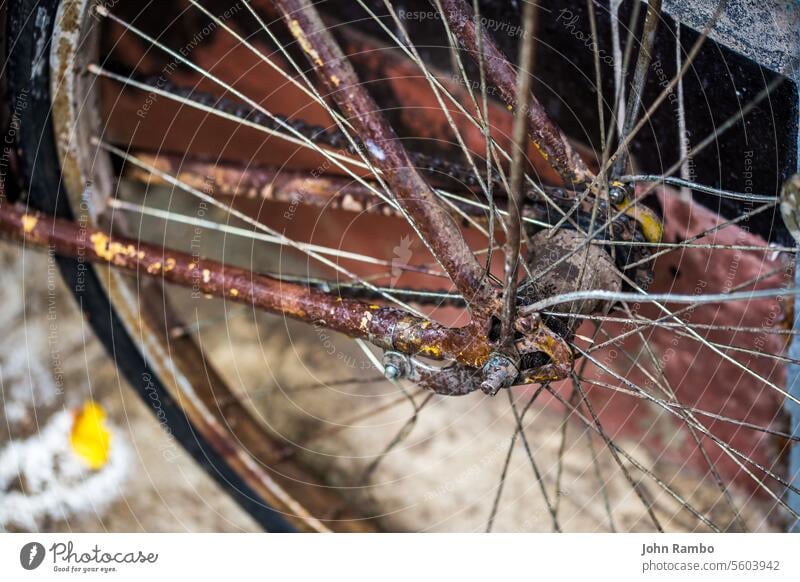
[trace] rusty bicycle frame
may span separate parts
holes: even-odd
[[[480,389],[491,395],[512,384],[543,383],[570,377],[574,357],[566,334],[552,331],[530,304],[509,316],[506,301],[517,296],[494,282],[470,249],[454,215],[442,205],[430,179],[414,166],[413,159],[356,75],[355,70],[309,0],[253,0],[253,4],[282,20],[305,54],[329,98],[347,120],[359,145],[358,153],[374,173],[374,180],[397,208],[379,207],[381,213],[403,216],[409,222],[463,298],[472,320],[463,327],[448,327],[402,309],[336,295],[301,284],[126,237],[110,235],[110,231],[29,211],[8,201],[0,189],[0,234],[61,255],[97,263],[193,290],[193,296],[220,298],[322,327],[369,342],[385,351],[383,361],[387,378],[402,377],[443,395],[461,395]],[[517,119],[522,119],[524,138],[537,149],[572,195],[592,193],[597,197],[609,195],[595,189],[606,169],[593,173],[530,91],[521,95],[518,71],[481,29],[466,0],[434,0],[444,20],[465,51],[485,66],[487,77],[515,119],[515,155],[519,147]],[[207,165],[204,161],[184,160],[160,155],[149,158],[155,168],[166,162],[168,173],[190,182],[213,169],[222,196],[236,196],[236,189],[269,184],[271,199],[323,206],[348,184],[348,195],[365,206],[377,200],[372,190],[332,176],[307,177],[297,171],[243,170],[233,165]],[[136,180],[158,183],[158,176],[140,166],[123,170]],[[520,355],[538,352],[548,356],[546,363],[522,366]],[[455,363],[444,368],[410,362],[414,356]],[[620,215],[647,212],[628,202],[615,205]],[[521,192],[513,185],[506,188],[508,209]],[[231,452],[231,444],[220,437],[219,446]],[[520,215],[509,212],[511,222],[517,221],[518,236]],[[515,157],[512,175],[522,167]],[[514,331],[510,346],[507,337],[508,326]],[[324,526],[309,521],[313,530]],[[133,151],[141,159],[150,154]],[[227,172],[236,179],[219,177]],[[340,154],[355,155],[345,149]]]
[[[347,118],[380,182],[466,301],[472,320],[462,328],[447,327],[394,307],[386,307],[337,296],[261,274],[122,237],[36,213],[28,213],[4,200],[0,204],[0,232],[31,244],[49,248],[57,254],[71,256],[162,279],[169,283],[192,288],[208,297],[218,297],[335,330],[354,338],[366,340],[388,352],[451,361],[474,370],[454,370],[450,375],[434,371],[412,374],[421,384],[444,394],[463,394],[480,387],[490,394],[513,383],[541,382],[565,378],[570,372],[573,356],[565,340],[550,330],[536,314],[526,314],[502,325],[511,325],[519,333],[510,352],[542,351],[550,361],[534,370],[519,370],[519,361],[508,357],[509,350],[491,335],[503,316],[502,289],[491,281],[467,244],[456,221],[439,202],[430,184],[416,169],[402,143],[356,75],[354,69],[309,0],[275,0],[270,4],[259,0],[258,5],[281,17],[305,54],[333,102]],[[443,17],[473,57],[484,59],[488,74],[511,112],[517,108],[515,69],[485,34],[479,42],[474,18],[468,6],[460,0],[442,0]],[[531,93],[523,112],[528,136],[566,185],[575,187],[590,182],[594,176]]]

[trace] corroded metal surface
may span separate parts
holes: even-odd
[[[304,204],[342,210],[400,216],[399,211],[384,202],[365,186],[351,179],[322,174],[316,175],[305,171],[256,166],[249,164],[204,161],[185,156],[157,155],[138,151],[133,154],[147,166],[155,168],[189,186],[207,192],[214,197],[230,197],[240,199],[254,199],[295,204]],[[150,184],[165,185],[170,183],[160,175],[135,165],[127,165],[125,174],[126,178]],[[474,206],[463,209],[477,215]]]
[[[451,359],[468,366],[478,367],[484,364],[490,348],[473,327],[451,328],[414,316],[403,310],[330,295],[309,288],[213,261],[198,259],[191,255],[121,237],[111,237],[99,229],[83,228],[72,222],[49,217],[36,213],[26,213],[7,204],[0,208],[0,231],[11,237],[24,240],[28,243],[51,248],[58,254],[74,257],[82,257],[90,261],[160,278],[164,281],[192,289],[194,298],[217,297],[311,323],[316,323],[355,338],[368,340],[383,348],[421,355],[434,359]]]
[[[361,142],[366,146],[366,154],[389,186],[396,200],[415,226],[421,237],[469,304],[474,317],[485,322],[491,314],[498,310],[497,290],[492,285],[466,243],[457,225],[439,203],[431,188],[415,168],[400,140],[382,114],[371,96],[361,84],[352,66],[311,4],[305,0],[276,0],[275,5],[280,9],[288,29],[302,48],[331,97],[352,125]]]
[[[402,212],[383,201],[364,185],[351,179],[328,174],[233,162],[207,160],[184,155],[155,154],[148,151],[132,150],[132,154],[146,166],[151,167],[188,185],[216,197],[226,197],[311,205],[337,210],[371,213],[402,217]],[[523,217],[550,225],[576,204],[576,192],[562,188],[543,187],[549,201],[532,189],[527,190],[522,207]],[[488,222],[488,210],[472,190],[457,194],[466,198],[448,197],[448,201],[462,216],[466,214],[483,223]],[[125,178],[149,184],[164,185],[170,184],[163,176],[130,163],[125,168]],[[575,220],[584,227],[588,227],[594,204],[594,198],[590,196],[578,202]],[[497,190],[495,202],[497,209],[505,211],[508,206],[502,190]],[[600,203],[598,222],[608,218],[605,203]],[[627,236],[626,229],[620,225],[620,232]]]
[[[192,298],[217,297],[326,327],[354,338],[365,339],[384,349],[437,360],[451,360],[468,368],[481,368],[491,357],[491,345],[472,324],[459,328],[449,328],[410,314],[403,310],[330,295],[310,288],[212,261],[205,261],[190,255],[120,237],[111,237],[102,231],[35,213],[28,213],[5,203],[0,209],[0,233],[29,244],[50,248],[58,254],[75,257],[148,276],[192,289]],[[516,350],[524,360],[538,353],[546,358],[523,373],[524,382],[538,382],[565,378],[571,369],[573,356],[565,340],[547,327],[539,317],[518,320]],[[454,390],[436,387],[435,373],[425,377],[427,387],[441,393]],[[463,381],[471,372],[459,372],[458,379]],[[452,379],[441,376],[440,383],[452,383]]]
[[[534,278],[532,283],[539,296],[546,297],[556,296],[579,290],[597,290],[620,291],[622,286],[620,275],[613,260],[602,247],[592,245],[580,246],[585,239],[573,231],[562,230],[550,236],[547,232],[539,233],[532,238],[532,249],[528,259]],[[584,314],[588,314],[598,310],[602,307],[599,301],[588,301],[562,305],[564,311]],[[560,262],[555,268],[549,268],[563,257],[568,257]]]
[[[474,15],[464,0],[442,0],[443,14],[455,36],[474,57],[484,59],[487,77],[497,89],[501,99],[513,110],[517,107],[515,92],[517,77],[515,68],[505,57],[485,31],[481,33],[476,28]],[[592,172],[572,148],[564,134],[548,115],[535,96],[531,96],[530,105],[527,109],[529,134],[548,162],[559,174],[566,185],[585,183],[593,177]],[[482,42],[477,41],[480,33]],[[483,54],[478,55],[480,46]]]

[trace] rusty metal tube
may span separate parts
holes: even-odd
[[[516,69],[497,47],[487,32],[478,30],[472,8],[463,0],[441,0],[445,18],[454,35],[473,57],[484,59],[486,72],[489,79],[497,89],[500,97],[510,108],[515,109],[519,106],[516,95],[517,79]],[[528,120],[528,132],[535,145],[569,188],[590,181],[595,176],[569,143],[567,137],[550,117],[535,96],[531,95],[529,106],[525,107]],[[481,43],[478,42],[478,34],[481,34]],[[479,44],[483,53],[479,54]]]
[[[403,310],[344,298],[219,262],[199,259],[188,254],[122,237],[113,237],[98,229],[88,228],[72,222],[36,213],[27,213],[4,201],[0,206],[0,233],[28,244],[50,249],[57,254],[76,258],[162,279],[166,282],[190,288],[194,298],[217,297],[325,327],[352,337],[367,340],[380,347],[437,359],[451,359],[472,367],[482,366],[489,354],[489,345],[473,327],[450,328],[410,314]]]
[[[273,4],[280,11],[289,30],[303,50],[332,99],[352,125],[372,164],[377,168],[390,188],[395,199],[415,226],[423,240],[469,304],[474,318],[486,323],[490,315],[500,309],[497,291],[469,248],[457,224],[440,204],[430,186],[415,167],[397,135],[381,113],[376,103],[360,82],[352,66],[309,0],[273,0]]]

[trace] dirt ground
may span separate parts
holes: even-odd
[[[155,418],[118,375],[112,362],[84,323],[74,301],[63,287],[49,256],[4,244],[0,249],[0,262],[3,280],[0,316],[5,333],[0,341],[3,398],[0,409],[4,421],[0,427],[0,448],[9,442],[9,436],[20,439],[41,431],[60,409],[78,406],[88,398],[98,400],[107,411],[115,431],[111,446],[122,443],[128,451],[126,475],[96,502],[78,513],[63,512],[61,517],[43,516],[36,522],[37,530],[82,532],[105,531],[195,532],[226,531],[258,531],[257,525],[235,504],[220,489],[160,427]],[[0,525],[12,530],[24,529],[12,523]]]

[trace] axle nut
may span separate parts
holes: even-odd
[[[407,367],[405,357],[400,353],[392,351],[388,351],[384,353],[383,358],[384,377],[388,380],[395,380],[403,378],[407,372]]]
[[[384,367],[384,375],[386,379],[391,380],[397,379],[400,377],[401,373],[400,369],[396,365],[392,364],[389,364]]]
[[[519,375],[519,370],[516,364],[507,355],[499,353],[493,353],[483,368],[483,380],[481,384],[481,390],[488,395],[492,396],[496,395],[499,390],[511,386]]]

